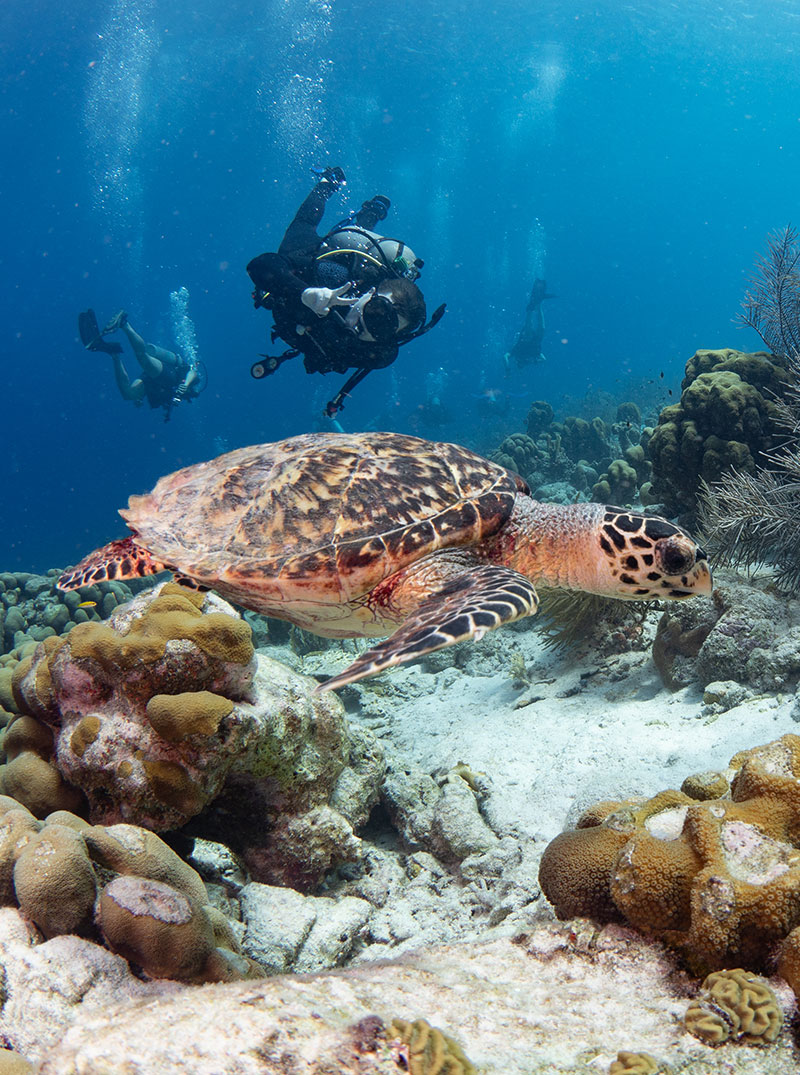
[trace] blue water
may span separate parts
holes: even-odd
[[[124,530],[115,510],[166,471],[245,443],[270,440],[320,427],[319,412],[345,378],[305,374],[298,359],[267,381],[253,382],[248,370],[265,346],[269,316],[252,308],[246,261],[274,247],[310,183],[311,165],[338,163],[348,172],[348,188],[328,206],[330,223],[377,192],[393,200],[385,231],[409,242],[426,263],[420,283],[431,311],[444,300],[449,311],[433,332],[404,348],[393,368],[371,374],[340,416],[345,429],[389,428],[456,440],[487,451],[502,433],[520,429],[531,398],[575,411],[587,393],[603,390],[659,409],[679,385],[685,361],[698,347],[755,347],[758,339],[733,323],[747,278],[768,233],[798,218],[800,143],[800,0],[527,2],[312,0],[200,0],[188,6],[175,0],[4,0],[0,10],[3,241],[0,256],[3,303],[3,502],[0,568],[36,570],[65,565]],[[160,413],[121,400],[106,356],[84,352],[77,339],[77,311],[93,305],[102,323],[122,306],[145,337],[173,347],[169,294],[185,285],[200,351],[209,373],[208,391],[164,424]],[[545,276],[556,298],[546,304],[545,362],[504,381],[499,360],[514,339],[534,275]],[[418,407],[434,389],[451,414],[448,425],[426,427]]]

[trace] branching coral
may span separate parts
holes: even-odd
[[[774,564],[778,586],[791,593],[800,592],[800,241],[794,229],[789,227],[769,238],[767,254],[760,259],[751,286],[745,296],[742,322],[757,331],[771,350],[786,362],[788,386],[783,399],[777,402],[776,422],[785,433],[784,445],[767,452],[751,474],[735,469],[711,484],[702,483],[700,498],[700,522],[718,556],[730,563],[747,566],[763,562]]]

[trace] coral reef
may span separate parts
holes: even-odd
[[[800,592],[800,485],[800,329],[800,244],[795,230],[788,228],[770,238],[767,255],[761,259],[745,301],[742,321],[758,332],[784,368],[775,424],[782,435],[780,445],[769,444],[755,467],[737,466],[725,475],[708,477],[701,490],[700,520],[718,557],[734,565],[766,563],[773,565],[778,586],[790,593]]]
[[[774,1042],[779,1036],[783,1023],[783,1011],[773,991],[763,979],[741,968],[713,972],[705,978],[695,999],[690,1003],[684,1018],[687,1030],[705,1043],[716,1046],[732,1039],[748,1044],[764,1044]]]
[[[476,1069],[456,1042],[422,1018],[412,1021],[393,1019],[387,1030],[387,1036],[406,1048],[400,1053],[410,1075],[435,1075],[446,1072],[450,1075],[474,1075]]]
[[[759,970],[769,959],[770,947],[800,925],[800,736],[786,735],[774,742],[738,753],[730,762],[734,774],[729,795],[697,802],[681,791],[664,791],[649,800],[602,804],[580,818],[576,829],[561,834],[549,844],[540,862],[541,887],[561,918],[584,914],[606,921],[622,917],[637,928],[660,939],[680,951],[693,967],[710,968],[737,965]]]
[[[354,827],[365,821],[382,777],[382,755],[368,735],[348,735],[340,702],[332,696],[312,696],[313,684],[263,655],[255,656],[249,626],[221,599],[166,583],[117,608],[106,623],[79,624],[65,638],[48,638],[13,671],[14,705],[20,712],[4,734],[8,762],[0,771],[2,785],[9,788],[21,758],[36,777],[37,799],[23,789],[18,792],[39,815],[62,808],[83,812],[96,825],[127,821],[158,831],[178,828],[206,810],[193,832],[221,836],[241,852],[257,879],[312,888],[334,863],[358,856]]]
[[[236,938],[211,905],[201,877],[155,834],[131,825],[93,826],[75,815],[62,810],[41,821],[15,800],[3,796],[0,800],[0,895],[4,905],[16,905],[47,939],[73,934],[104,943],[151,976],[191,981],[235,980],[264,973],[256,962],[240,955]]]
[[[0,1032],[18,1049],[37,1029],[53,1045],[23,1051],[39,1063],[39,1075],[65,1075],[77,1071],[105,1072],[170,1070],[212,1075],[225,1071],[290,1071],[295,1075],[396,1075],[409,1068],[400,1039],[389,1039],[386,1028],[397,1012],[409,1019],[419,1013],[460,1042],[480,1075],[574,1075],[585,1071],[607,1072],[621,1042],[669,1060],[675,1075],[772,1075],[797,1069],[797,1051],[787,1027],[769,1048],[746,1049],[739,1042],[713,1048],[690,1036],[676,1018],[688,1005],[686,982],[665,951],[616,926],[598,930],[583,921],[566,927],[550,923],[514,939],[499,937],[481,944],[427,945],[397,960],[314,975],[283,975],[260,980],[164,990],[161,983],[124,981],[114,988],[107,969],[102,980],[111,996],[104,1006],[91,994],[89,1003],[64,1010],[63,994],[76,992],[71,980],[93,981],[92,964],[86,965],[87,949],[76,944],[71,951],[74,976],[66,975],[54,941],[24,949],[18,940],[7,984],[14,1001],[0,1010]],[[785,1011],[792,1011],[788,988],[775,981],[776,992]],[[117,989],[139,990],[120,1001]],[[0,913],[0,944],[5,943],[4,916]],[[43,1023],[45,997],[52,1004]]]
[[[109,616],[119,604],[131,599],[131,586],[118,582],[101,583],[66,594],[56,589],[55,584],[61,569],[53,569],[43,575],[26,572],[0,572],[0,664],[6,654],[18,660],[26,646],[49,637],[67,634],[77,623],[96,622]]]
[[[780,443],[779,406],[777,398],[782,392],[786,375],[786,364],[780,357],[763,352],[745,353],[730,349],[699,351],[687,362],[680,401],[663,409],[648,444],[648,454],[652,464],[652,484],[649,495],[663,504],[668,514],[691,514],[696,510],[697,498],[703,482],[715,482],[729,470],[752,472],[763,455]]]
[[[641,425],[641,413],[634,402],[621,403],[617,408],[615,420],[607,422],[599,417],[588,419],[572,415],[565,417],[563,421],[555,421],[552,407],[544,401],[534,401],[527,416],[527,433],[515,433],[508,436],[490,456],[496,462],[522,475],[529,483],[537,498],[570,503],[580,496],[612,503],[631,503],[640,487],[649,481],[651,467],[645,451],[652,430]]]
[[[128,819],[157,831],[179,827],[217,794],[233,761],[242,748],[243,719],[234,713],[234,701],[243,702],[252,685],[256,665],[248,627],[213,599],[187,591],[171,583],[145,593],[114,612],[105,624],[88,623],[75,627],[66,637],[49,640],[16,667],[12,683],[19,709],[54,731],[54,762],[64,778],[86,794],[90,819],[101,824]]]

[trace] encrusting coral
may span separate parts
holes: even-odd
[[[687,1031],[708,1045],[720,1045],[732,1039],[751,1044],[767,1044],[777,1040],[783,1025],[783,1011],[773,991],[762,978],[739,968],[714,972],[705,978],[696,998],[690,1003],[684,1018]]]
[[[576,829],[561,834],[547,846],[541,861],[539,883],[561,919],[582,914],[607,921],[621,918],[678,950],[695,970],[733,966],[760,969],[769,963],[772,946],[800,926],[800,737],[786,734],[781,739],[737,754],[729,763],[734,774],[729,795],[697,801],[680,791],[665,791],[648,800],[603,804],[582,816]],[[787,967],[799,961],[788,953]]]

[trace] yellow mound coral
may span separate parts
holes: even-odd
[[[776,1041],[783,1025],[783,1013],[775,995],[767,983],[757,976],[739,968],[714,972],[705,979],[697,996],[690,1004],[684,1018],[687,1030],[708,1045],[719,1045],[731,1039],[753,1044],[764,1044]]]
[[[164,656],[168,642],[177,639],[185,639],[195,643],[207,656],[239,664],[247,664],[253,657],[252,632],[246,622],[221,613],[202,614],[204,594],[190,592],[175,583],[165,585],[149,606],[148,615],[134,619],[126,633],[120,633],[102,623],[89,622],[77,625],[67,637],[74,657],[91,657],[106,667],[129,669],[140,662],[151,663]]]
[[[240,752],[243,720],[233,712],[251,688],[256,666],[250,626],[220,600],[167,584],[117,608],[108,621],[79,623],[66,637],[50,638],[17,666],[12,677],[15,699],[24,716],[17,717],[4,733],[8,765],[0,769],[0,788],[20,799],[41,817],[59,808],[81,813],[81,794],[62,782],[51,762],[51,753],[63,777],[84,790],[90,819],[103,823],[132,817],[158,830],[178,827],[198,813],[217,793],[231,765]]]
[[[86,807],[82,792],[65,782],[51,761],[53,750],[53,732],[32,716],[15,716],[7,726],[2,737],[2,748],[6,756],[6,763],[0,766],[0,792],[15,799],[41,818],[55,810],[80,811]]]
[[[170,695],[155,695],[147,702],[146,713],[149,722],[162,738],[171,742],[179,742],[194,735],[209,736],[216,732],[223,717],[228,716],[234,708],[233,700],[204,690]]]
[[[665,791],[643,803],[634,801],[612,811],[591,810],[589,824],[558,836],[546,849],[540,866],[540,884],[561,918],[584,914],[607,920],[620,914],[640,930],[651,933],[682,952],[692,966],[706,970],[737,962],[754,968],[763,965],[771,945],[800,925],[800,737],[788,734],[777,741],[736,755],[730,764],[736,772],[729,797],[698,801],[678,791]]]
[[[19,907],[41,930],[47,938],[65,934],[83,932],[91,919],[96,893],[96,878],[85,843],[80,834],[72,828],[56,824],[48,824],[28,838],[14,865],[13,874],[14,889]]]
[[[666,1065],[659,1062],[650,1054],[639,1052],[620,1051],[616,1060],[611,1063],[609,1070],[609,1075],[668,1075],[670,1069]]]
[[[394,1019],[387,1030],[389,1038],[400,1042],[407,1048],[407,1055],[403,1057],[410,1075],[473,1075],[477,1070],[455,1041],[423,1019],[412,1021]]]

